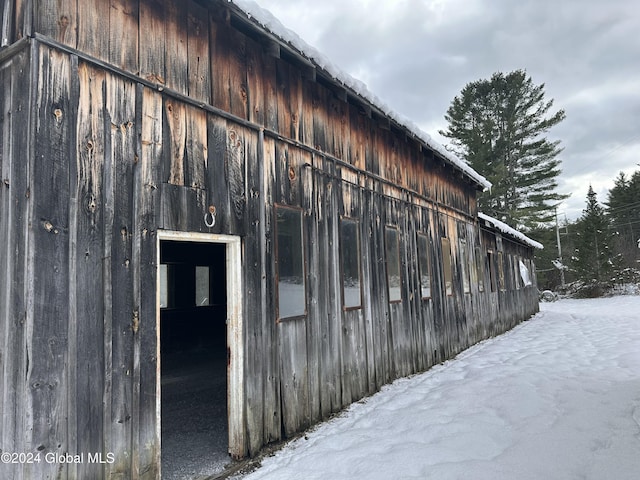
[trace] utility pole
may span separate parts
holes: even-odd
[[[596,270],[597,280],[600,281],[600,261],[598,247],[597,234],[599,231],[598,229],[594,235],[595,248],[596,254]]]
[[[564,287],[565,285],[564,266],[562,258],[562,254],[560,236],[559,225],[558,220],[557,207],[555,208],[556,230],[557,243],[558,253],[558,257],[560,264],[560,272],[561,286]]]

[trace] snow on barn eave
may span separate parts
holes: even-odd
[[[317,70],[321,76],[330,80],[337,86],[346,90],[349,94],[358,99],[373,111],[381,115],[416,139],[444,161],[460,172],[475,184],[481,190],[489,189],[492,185],[489,181],[444,147],[410,120],[394,111],[374,94],[370,92],[365,84],[340,69],[335,65],[323,54],[303,40],[294,32],[283,25],[275,16],[252,0],[227,0],[239,18],[245,20],[263,32],[293,57]]]
[[[478,212],[478,218],[492,225],[496,229],[501,232],[514,238],[534,248],[538,249],[542,249],[544,248],[542,244],[536,241],[531,239],[525,235],[504,223],[494,218],[480,212]]]

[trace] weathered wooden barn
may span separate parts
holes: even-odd
[[[506,331],[538,310],[533,254],[534,242],[476,211],[476,193],[489,186],[485,180],[379,104],[375,98],[275,23],[266,23],[243,2],[220,0],[0,0],[0,449],[20,462],[0,464],[1,478],[159,478],[161,466],[162,382],[164,369],[196,357],[221,357],[227,371],[226,404],[229,453],[235,458],[254,455],[264,445],[293,435],[397,378],[425,370],[481,340]]]

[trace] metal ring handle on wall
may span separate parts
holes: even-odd
[[[215,226],[216,222],[216,218],[215,213],[210,212],[206,212],[204,216],[204,221],[205,225],[209,228],[213,228]],[[208,218],[209,217],[211,218],[210,222]]]

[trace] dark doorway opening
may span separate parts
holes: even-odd
[[[159,269],[161,406],[161,435],[162,479],[189,479],[221,472],[230,459],[228,454],[227,367],[227,295],[226,244],[161,240],[160,245],[160,265]]]

